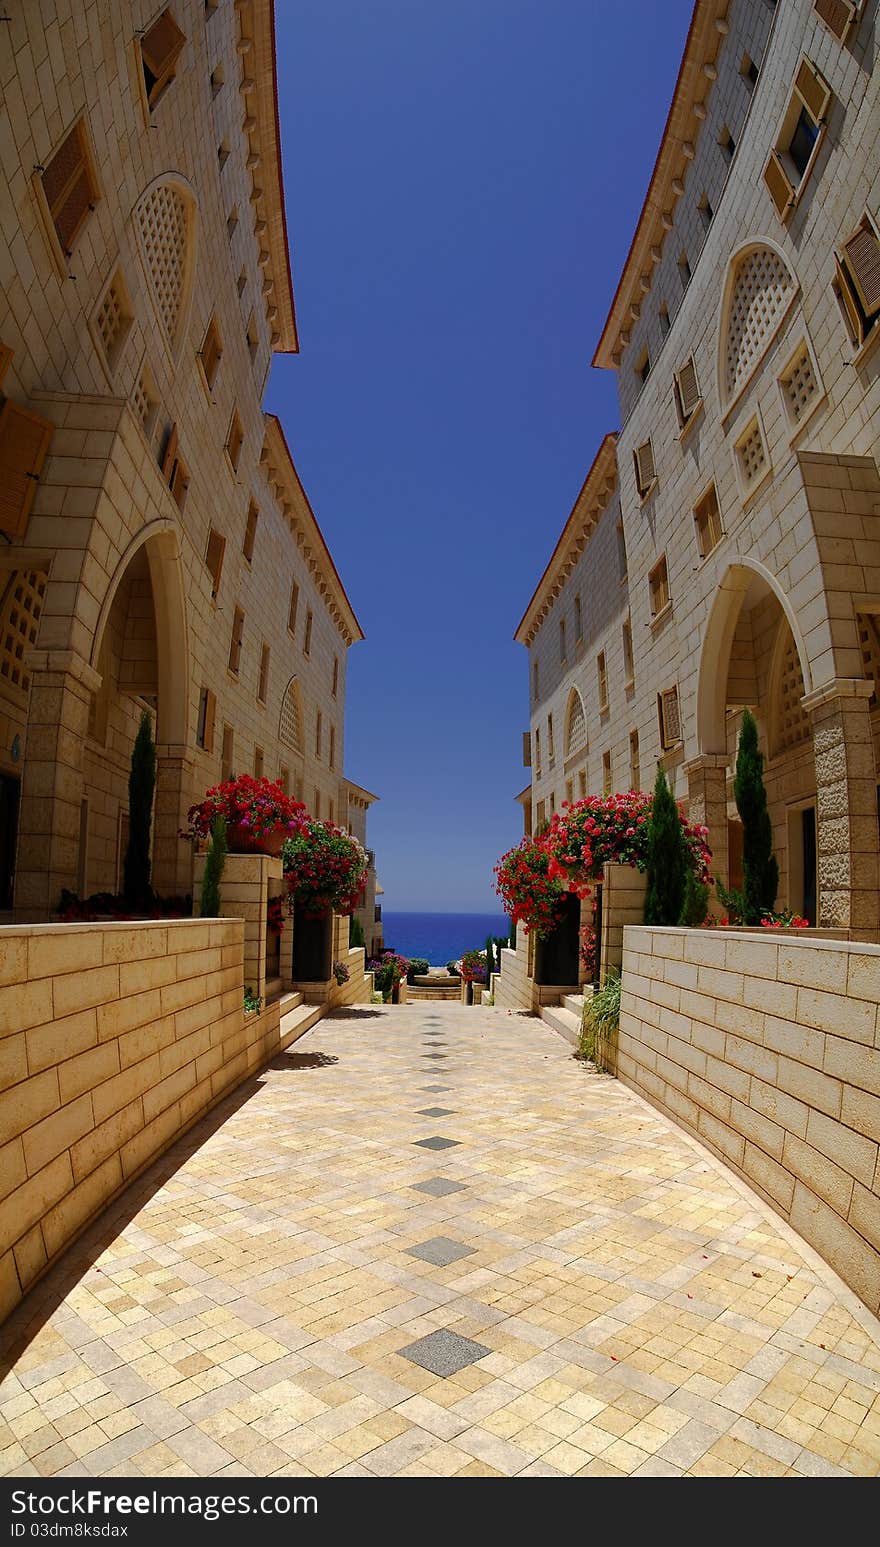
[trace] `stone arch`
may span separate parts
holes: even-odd
[[[284,744],[300,754],[304,754],[304,727],[305,721],[302,691],[298,678],[294,676],[289,681],[282,698],[279,720],[279,740]]]
[[[98,671],[107,627],[120,587],[141,558],[145,558],[152,600],[156,653],[157,743],[185,748],[189,739],[189,661],[185,596],[182,571],[179,533],[171,521],[163,518],[145,525],[122,553],[107,589],[93,638],[89,664]]]
[[[803,679],[805,694],[812,690],[812,677],[808,655],[792,605],[776,578],[766,567],[755,560],[741,557],[727,569],[720,583],[711,608],[701,648],[697,698],[697,732],[699,753],[725,754],[727,750],[726,727],[727,686],[734,637],[745,599],[751,587],[759,583],[774,596],[791,631]]]
[[[777,756],[809,740],[811,735],[811,721],[801,703],[805,690],[803,672],[794,637],[785,615],[780,618],[770,666],[768,742],[771,756]]]
[[[723,412],[732,407],[750,382],[782,325],[798,292],[798,281],[786,257],[775,243],[763,238],[747,242],[734,252],[729,261],[721,305],[717,361],[719,400]]]
[[[185,332],[192,294],[196,255],[196,198],[191,185],[178,174],[165,172],[155,179],[143,190],[135,207],[134,221],[143,262],[156,311],[171,349],[175,353]]]
[[[565,716],[564,758],[573,757],[587,749],[587,730],[585,709],[582,697],[578,689],[573,687],[570,692]]]

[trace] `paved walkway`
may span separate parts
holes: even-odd
[[[75,1248],[8,1325],[6,1379],[0,1391],[0,1467],[15,1474],[680,1475],[879,1473],[880,1463],[880,1329],[839,1280],[731,1174],[619,1084],[578,1066],[565,1043],[534,1019],[431,1003],[411,1008],[354,1011],[323,1023],[178,1145]]]

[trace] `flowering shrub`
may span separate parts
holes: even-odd
[[[515,924],[522,923],[527,933],[534,932],[539,939],[547,937],[559,922],[563,895],[566,888],[550,875],[550,854],[541,841],[525,837],[519,845],[506,853],[495,867],[496,892],[503,900],[505,912],[512,918]]]
[[[589,923],[580,930],[580,959],[584,970],[585,982],[593,982],[596,975],[598,942],[596,928]]]
[[[267,909],[267,929],[269,934],[280,937],[283,931],[284,923],[284,899],[282,895],[268,898]]]
[[[460,974],[463,982],[478,982],[485,983],[487,978],[485,953],[474,949],[464,953],[461,960]]]
[[[336,981],[337,985],[342,985],[348,982],[350,978],[349,966],[338,960],[333,962],[333,975]]]
[[[760,927],[765,929],[780,928],[805,929],[812,927],[808,919],[786,910],[775,912],[767,912],[761,918]],[[734,927],[755,927],[743,925],[741,918],[733,911],[720,917],[708,916],[701,927],[707,928]]]
[[[373,972],[375,988],[381,993],[386,1000],[390,998],[393,991],[407,975],[409,963],[406,958],[390,950],[382,951],[380,957],[371,959],[366,965],[366,970]]]
[[[283,834],[295,834],[306,820],[306,807],[285,794],[280,785],[265,778],[256,779],[249,775],[242,775],[208,789],[202,801],[192,806],[188,813],[188,829],[181,835],[206,840],[210,835],[213,821],[218,814],[225,816],[229,828],[241,829],[257,842]]]
[[[572,804],[565,803],[561,812],[555,814],[539,842],[549,856],[548,876],[581,897],[590,896],[590,882],[601,878],[604,865],[612,860],[644,871],[646,864],[652,795],[642,792],[630,792],[606,797],[592,796]],[[708,882],[711,854],[706,841],[708,828],[691,824],[682,816],[682,825],[696,880]]]
[[[353,837],[332,823],[306,818],[284,845],[282,853],[284,871],[292,911],[294,904],[308,916],[319,916],[327,912],[351,913],[357,905],[365,882],[368,866],[366,851]]]

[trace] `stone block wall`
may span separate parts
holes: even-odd
[[[743,1176],[855,1290],[876,1315],[880,1303],[880,946],[849,941],[644,927],[625,929],[618,1071],[620,1078],[691,1132]]]
[[[278,1050],[278,1018],[243,1016],[243,926],[239,920],[29,926],[3,929],[0,957],[0,1316],[7,1314],[46,1267],[108,1202],[214,1103]]]
[[[623,930],[627,924],[641,924],[644,919],[646,876],[631,866],[609,862],[604,868],[602,896],[602,916],[600,962],[600,983],[604,984],[609,970],[620,972],[623,958]]]

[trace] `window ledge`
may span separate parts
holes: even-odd
[[[645,505],[652,496],[658,487],[659,480],[656,476],[644,491],[638,491],[640,507]]]
[[[625,695],[628,699],[632,697],[635,691],[635,681],[634,677],[625,681],[624,686]]]
[[[651,618],[650,625],[652,632],[659,630],[671,616],[673,611],[673,606],[670,600],[662,609]]]
[[[703,414],[704,408],[704,400],[702,396],[688,418],[680,428],[680,432],[678,438],[679,445],[684,446],[695,424],[699,421]]]
[[[792,424],[791,420],[787,420],[790,428],[789,445],[794,449],[798,446],[805,432],[820,408],[827,407],[827,393],[823,392],[816,399],[802,419],[796,424]]]
[[[748,509],[765,488],[768,482],[772,479],[773,473],[772,465],[768,463],[767,469],[761,476],[759,480],[745,489],[740,485],[740,499],[743,509]]]
[[[858,368],[870,357],[880,340],[880,316],[878,318],[867,337],[851,357],[850,364],[854,367]]]

